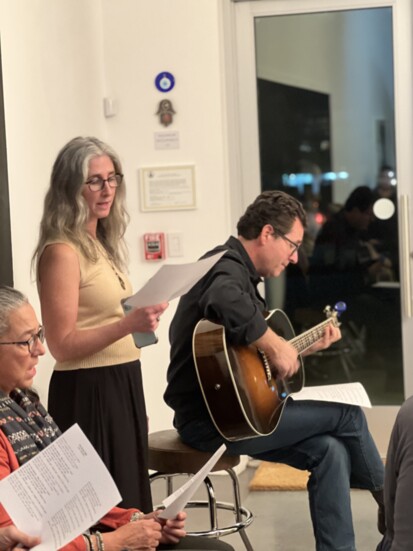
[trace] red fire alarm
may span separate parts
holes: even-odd
[[[164,233],[147,233],[143,235],[144,239],[144,254],[146,260],[160,260],[165,258],[165,240]]]

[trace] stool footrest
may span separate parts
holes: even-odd
[[[203,485],[207,492],[207,500],[198,501],[192,498],[184,508],[205,508],[209,514],[209,529],[194,531],[187,531],[188,535],[195,537],[215,539],[238,532],[244,544],[247,551],[253,551],[253,547],[249,541],[245,528],[249,526],[253,520],[253,513],[246,508],[241,506],[238,478],[233,468],[240,462],[240,457],[224,454],[203,480]],[[213,454],[208,452],[201,452],[184,444],[175,430],[167,430],[149,434],[149,469],[153,471],[150,475],[151,484],[158,479],[164,479],[166,483],[166,491],[167,497],[173,493],[173,479],[178,476],[190,475],[198,472]],[[218,470],[225,471],[229,475],[233,494],[233,503],[216,500],[213,484],[210,475]],[[230,525],[225,521],[225,527],[219,527],[218,520],[218,513],[221,510],[231,511],[235,518]]]
[[[208,537],[212,537],[216,538],[232,534],[249,526],[253,520],[253,515],[249,510],[241,506],[239,509],[239,513],[244,517],[242,521],[233,523],[229,526],[201,531],[188,532],[188,535]],[[208,508],[209,505],[208,501],[191,501],[187,503],[186,508]],[[217,509],[232,511],[235,515],[236,511],[234,505],[230,503],[217,501],[216,504]]]

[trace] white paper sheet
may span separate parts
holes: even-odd
[[[36,551],[56,551],[93,525],[121,500],[121,496],[112,478],[103,462],[79,426],[75,424],[50,445],[28,462],[0,482],[0,501],[15,524],[19,529],[31,535],[41,536],[41,544],[35,547]]]
[[[125,301],[127,305],[140,308],[171,300],[184,294],[190,290],[212,267],[227,251],[223,251],[212,256],[192,263],[171,265],[165,264],[157,271],[141,289]]]
[[[340,384],[309,387],[305,387],[299,392],[290,394],[290,397],[296,400],[314,400],[336,402],[365,407],[372,407],[371,403],[366,391],[361,383],[357,382],[349,383]]]
[[[224,443],[221,446],[199,471],[194,475],[182,486],[164,500],[162,504],[166,507],[159,515],[160,518],[169,519],[175,518],[178,513],[183,510],[188,502],[202,483],[205,478],[225,451],[226,447]]]

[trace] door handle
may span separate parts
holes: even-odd
[[[409,197],[408,195],[400,195],[400,213],[401,245],[401,265],[402,269],[401,274],[403,311],[408,318],[412,318],[412,292],[411,269],[411,259],[410,234],[410,220]]]

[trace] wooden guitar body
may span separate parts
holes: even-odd
[[[212,420],[222,436],[228,440],[240,440],[253,437],[269,435],[276,429],[288,396],[292,392],[298,392],[304,386],[304,371],[301,356],[299,358],[301,365],[296,374],[288,380],[278,380],[273,377],[266,358],[255,346],[229,346],[226,341],[225,330],[222,326],[203,319],[196,326],[193,337],[193,348],[196,370],[201,389]],[[294,331],[286,315],[280,310],[272,310],[266,319],[269,327],[286,340],[291,340],[294,336]]]

